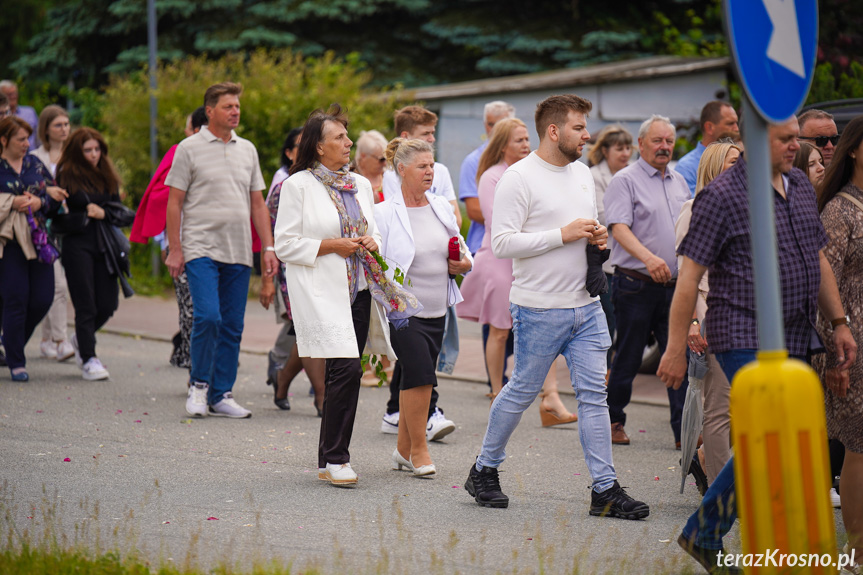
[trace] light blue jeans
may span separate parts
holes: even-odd
[[[579,437],[594,489],[600,493],[611,487],[616,478],[612,460],[611,435],[605,381],[607,351],[611,344],[606,318],[599,301],[581,307],[565,309],[541,309],[515,305],[510,306],[513,322],[515,361],[512,377],[493,402],[490,412],[488,425],[476,466],[498,468],[506,457],[505,448],[523,413],[535,400],[557,355],[563,355],[570,371],[572,385],[578,401]]]

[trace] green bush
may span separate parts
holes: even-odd
[[[284,139],[290,129],[302,125],[310,112],[337,102],[346,109],[350,119],[349,134],[355,140],[361,130],[377,129],[388,136],[392,135],[392,112],[406,102],[398,101],[394,91],[369,88],[372,76],[354,55],[342,60],[330,53],[320,58],[305,58],[288,50],[276,51],[259,50],[250,55],[230,54],[214,60],[201,56],[159,65],[157,75],[158,118],[157,123],[159,157],[184,138],[183,130],[187,115],[203,103],[203,95],[207,87],[221,81],[240,82],[244,87],[241,103],[242,116],[238,134],[254,143],[258,150],[264,178],[268,185],[280,164],[279,156]],[[143,69],[130,75],[113,76],[99,99],[89,98],[86,107],[97,112],[93,122],[101,127],[114,161],[123,179],[127,204],[137,206],[149,182],[152,171],[149,154],[149,90],[148,71]],[[150,250],[144,246],[132,244],[133,286],[141,293],[160,292],[171,284],[165,272],[157,282],[150,280]]]

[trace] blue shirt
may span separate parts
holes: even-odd
[[[476,177],[480,158],[488,144],[487,140],[466,157],[461,166],[459,184],[459,197],[462,201],[466,198],[477,198],[478,194]],[[472,254],[477,252],[481,245],[486,225],[471,221],[466,240],[467,245]]]
[[[701,157],[706,147],[699,141],[695,149],[684,155],[678,162],[674,169],[676,171],[684,177],[689,188],[691,197],[695,197],[695,192],[697,177],[697,173]]]

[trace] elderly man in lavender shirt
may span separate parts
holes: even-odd
[[[39,141],[37,136],[38,120],[38,116],[34,108],[18,104],[18,87],[12,80],[2,80],[0,83],[0,91],[7,97],[11,114],[24,120],[32,127],[33,131],[29,139],[31,150],[35,150],[39,145]]]
[[[631,398],[632,383],[641,363],[644,349],[652,331],[664,353],[668,334],[668,316],[677,275],[674,227],[682,206],[689,198],[688,186],[682,176],[668,168],[675,142],[676,131],[668,118],[654,115],[642,124],[637,138],[641,157],[637,162],[619,171],[611,180],[604,198],[607,224],[611,230],[611,262],[615,269],[612,285],[612,298],[615,309],[617,335],[617,349],[608,382],[608,400],[613,443],[626,445],[631,442],[624,429],[626,418],[624,410]],[[686,387],[685,383],[679,390],[668,389],[671,414],[670,421],[676,446],[680,446],[680,425]]]

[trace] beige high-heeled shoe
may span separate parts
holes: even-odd
[[[577,422],[579,417],[575,414],[566,412],[562,414],[557,412],[554,410],[544,406],[543,401],[549,395],[543,391],[540,395],[541,399],[539,406],[540,415],[542,426],[546,427]]]

